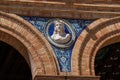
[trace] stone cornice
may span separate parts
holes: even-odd
[[[116,16],[120,16],[120,9],[119,2],[115,4],[108,4],[106,1],[106,4],[105,4],[91,3],[85,2],[87,3],[80,3],[79,0],[77,4],[77,0],[75,0],[73,3],[73,0],[67,1],[67,0],[58,2],[58,0],[44,1],[45,0],[41,1],[37,0],[35,1],[31,0],[27,1],[23,0],[19,1],[14,0],[10,1],[12,0],[7,0],[5,1],[1,1],[0,4],[0,10],[5,12],[14,13],[19,15],[28,16],[33,16],[50,17],[54,17],[59,18],[57,17],[68,18],[74,18],[89,19],[106,18],[114,17]],[[114,0],[113,2],[115,3]]]

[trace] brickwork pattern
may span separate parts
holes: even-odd
[[[7,43],[12,46],[17,50],[20,52],[20,53],[25,59],[29,65],[31,69],[32,73],[32,76],[33,80],[47,79],[48,80],[56,80],[56,78],[63,80],[64,80],[64,76],[59,76],[60,74],[58,73],[60,73],[58,69],[59,69],[57,61],[52,49],[50,46],[50,45],[42,34],[35,28],[30,24],[21,18],[14,14],[9,14],[4,12],[0,12],[0,41],[6,42]],[[93,77],[89,78],[89,76],[84,77],[78,76],[74,77],[77,79],[93,79],[91,78]],[[69,79],[73,80],[73,77],[68,73],[62,75],[67,75]],[[100,78],[95,76],[93,78],[96,80],[97,80]],[[43,76],[47,76],[48,74],[48,78]]]
[[[95,75],[94,67],[94,63],[95,57],[97,53],[98,50],[103,47],[112,43],[119,42],[120,42],[120,17],[117,17],[113,18],[108,18],[110,19],[102,18],[97,20],[87,27],[81,34],[75,44],[72,55],[72,72],[73,70],[72,74],[75,75]]]
[[[95,75],[94,70],[94,62],[97,51],[101,48],[105,46],[116,42],[120,42],[120,17],[116,17],[114,16],[120,16],[120,5],[119,7],[120,1],[118,0],[83,0],[74,0],[75,4],[73,4],[72,0],[63,0],[59,3],[44,3],[46,2],[41,3],[37,3],[38,0],[35,1],[31,0],[31,2],[25,2],[29,0],[27,0],[23,2],[20,1],[22,0],[9,1],[5,0],[0,2],[0,10],[6,12],[13,13],[21,15],[35,16],[50,17],[55,17],[72,18],[76,18],[93,19],[100,18],[102,18],[98,20],[94,22],[84,30],[77,40],[74,47],[72,55],[72,72],[65,73],[71,77],[67,78],[73,80],[76,79],[82,79],[94,80],[88,76],[93,76]],[[42,79],[46,79],[46,77],[49,77],[50,80],[57,79],[63,80],[67,77],[61,76],[57,76],[57,77],[54,75],[59,75],[59,68],[58,63],[52,49],[47,41],[41,33],[30,24],[21,18],[13,14],[3,13],[5,12],[0,12],[0,40],[7,43],[12,46],[20,52],[20,53],[25,59],[31,68],[32,74],[33,79],[38,80]],[[77,4],[76,2],[80,2],[78,1],[82,1],[82,4]],[[80,78],[80,75],[86,75],[86,77],[84,77]],[[101,3],[106,3],[102,6]],[[73,78],[73,76],[77,76],[77,78],[74,77],[74,79]],[[111,17],[115,17],[115,18],[109,18]],[[56,0],[51,0],[54,1],[58,1]],[[98,77],[95,79],[98,80]],[[50,75],[48,76],[44,76],[46,75]]]
[[[55,75],[59,74],[59,72],[57,68],[58,68],[57,64],[56,59],[54,56],[53,51],[49,44],[37,29],[36,29],[30,24],[21,18],[13,14],[3,13],[5,12],[0,12],[0,40],[7,43],[17,49],[20,53],[26,60],[31,68],[32,74],[32,76],[33,78],[38,75]]]
[[[3,13],[5,12],[0,12],[0,40],[5,42],[9,44],[18,50],[25,59],[31,68],[33,77],[33,79],[39,80],[40,79],[40,75],[44,75],[42,77],[45,75],[59,75],[58,64],[55,57],[53,53],[53,51],[49,44],[42,34],[30,24],[21,18],[13,14]],[[107,18],[102,18],[94,22],[83,31],[77,40],[74,47],[72,55],[72,72],[68,73],[70,72],[66,73],[70,76],[75,76],[84,75],[88,76],[86,78],[91,75],[92,76],[94,76],[94,62],[95,56],[98,50],[103,47],[112,43],[119,42],[120,42],[120,38],[119,40],[120,34],[120,17],[114,17],[116,18],[112,18],[106,19]],[[52,79],[51,76],[50,79]],[[71,78],[70,78],[71,80],[73,79]],[[79,79],[81,78],[80,76]]]

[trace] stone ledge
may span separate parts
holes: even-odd
[[[13,0],[15,1],[7,0],[9,1],[5,0],[7,1],[1,1],[0,4],[0,10],[5,12],[12,13],[25,16],[36,16],[47,17],[51,17],[60,18],[58,17],[66,18],[87,19],[92,19],[105,18],[109,18],[113,17],[120,16],[120,8],[119,4],[110,4],[104,3],[104,6],[103,4],[87,3],[82,3],[78,2],[78,3],[73,2],[72,4],[67,4],[67,2],[55,2],[45,1],[43,0],[43,2],[37,1],[38,2],[34,1],[31,0],[31,2],[26,0],[27,1],[21,0],[23,1],[19,1]]]
[[[94,3],[98,4],[99,3],[104,4],[102,3],[113,4],[119,4],[120,2],[119,0],[8,0],[11,1],[16,1],[29,2],[45,2],[43,1],[47,2],[45,1],[50,2],[59,2],[72,3],[74,2],[79,3]]]
[[[98,76],[36,76],[34,80],[99,80],[101,78]]]

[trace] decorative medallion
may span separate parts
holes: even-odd
[[[24,16],[23,18],[29,22],[36,28],[47,38],[46,36],[49,36],[50,40],[52,40],[54,42],[52,39],[51,38],[51,37],[54,32],[54,21],[59,20],[61,19],[46,18],[36,17],[32,16],[34,17],[28,16]],[[73,45],[72,45],[68,48],[62,49],[64,48],[57,47],[51,44],[52,47],[54,51],[59,64],[60,71],[63,72],[71,72],[71,63],[72,65],[71,60],[71,59],[73,47]],[[71,38],[72,32],[69,28],[72,25],[73,30],[74,28],[73,33],[75,30],[75,34],[76,38],[74,39],[77,39],[80,35],[83,30],[91,23],[95,20],[88,20],[72,19],[64,19],[66,20],[62,20],[65,27],[64,26],[65,30],[64,32],[67,34],[70,34],[67,36],[71,35],[70,36],[70,41],[72,37]],[[74,40],[71,41],[72,43],[71,44],[75,43],[74,42]],[[55,44],[56,42],[58,44],[59,43],[60,45],[60,43],[56,41]],[[66,43],[70,43],[71,42],[69,41]],[[46,28],[48,29],[46,32]],[[68,39],[69,39],[69,38],[66,38]],[[64,44],[63,42],[62,44]]]
[[[45,34],[46,37],[51,44],[57,47],[63,48],[67,48],[71,46],[74,42],[75,40],[75,36],[76,36],[74,31],[70,23],[65,20],[57,19],[53,19],[49,21],[48,21],[47,25],[46,25],[44,30]]]

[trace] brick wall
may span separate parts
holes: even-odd
[[[66,4],[60,3],[61,4],[53,3],[42,3],[38,2],[38,3],[34,2],[30,2],[12,1],[8,0],[10,1],[1,1],[0,4],[0,11],[5,11],[0,13],[0,40],[5,42],[11,45],[17,49],[26,60],[31,68],[33,79],[38,80],[57,80],[55,79],[62,80],[66,80],[64,79],[73,80],[77,79],[86,80],[97,80],[100,78],[95,76],[94,65],[95,56],[100,48],[112,43],[119,42],[120,42],[118,38],[119,36],[120,38],[120,17],[116,17],[114,16],[120,16],[119,12],[120,10],[119,1],[115,0],[94,0],[92,4],[87,0],[84,1],[85,4],[78,4],[74,5],[68,2],[70,4]],[[53,17],[74,18],[78,18],[91,19],[102,18],[92,23],[89,27],[85,29],[79,37],[76,43],[75,44],[72,55],[72,72],[68,73],[69,75],[67,76],[63,75],[60,75],[59,68],[58,64],[53,51],[51,47],[45,38],[46,37],[43,37],[41,33],[30,24],[21,18],[16,15],[15,14],[22,15],[32,16]],[[107,3],[104,5],[98,4],[99,3]],[[45,75],[52,75],[50,76],[43,76]],[[110,4],[113,2],[115,4]],[[109,18],[111,17],[115,17],[115,18]],[[5,13],[4,12],[8,12],[10,13]],[[12,13],[16,13],[14,14],[10,14]],[[98,5],[96,5],[97,2]]]

